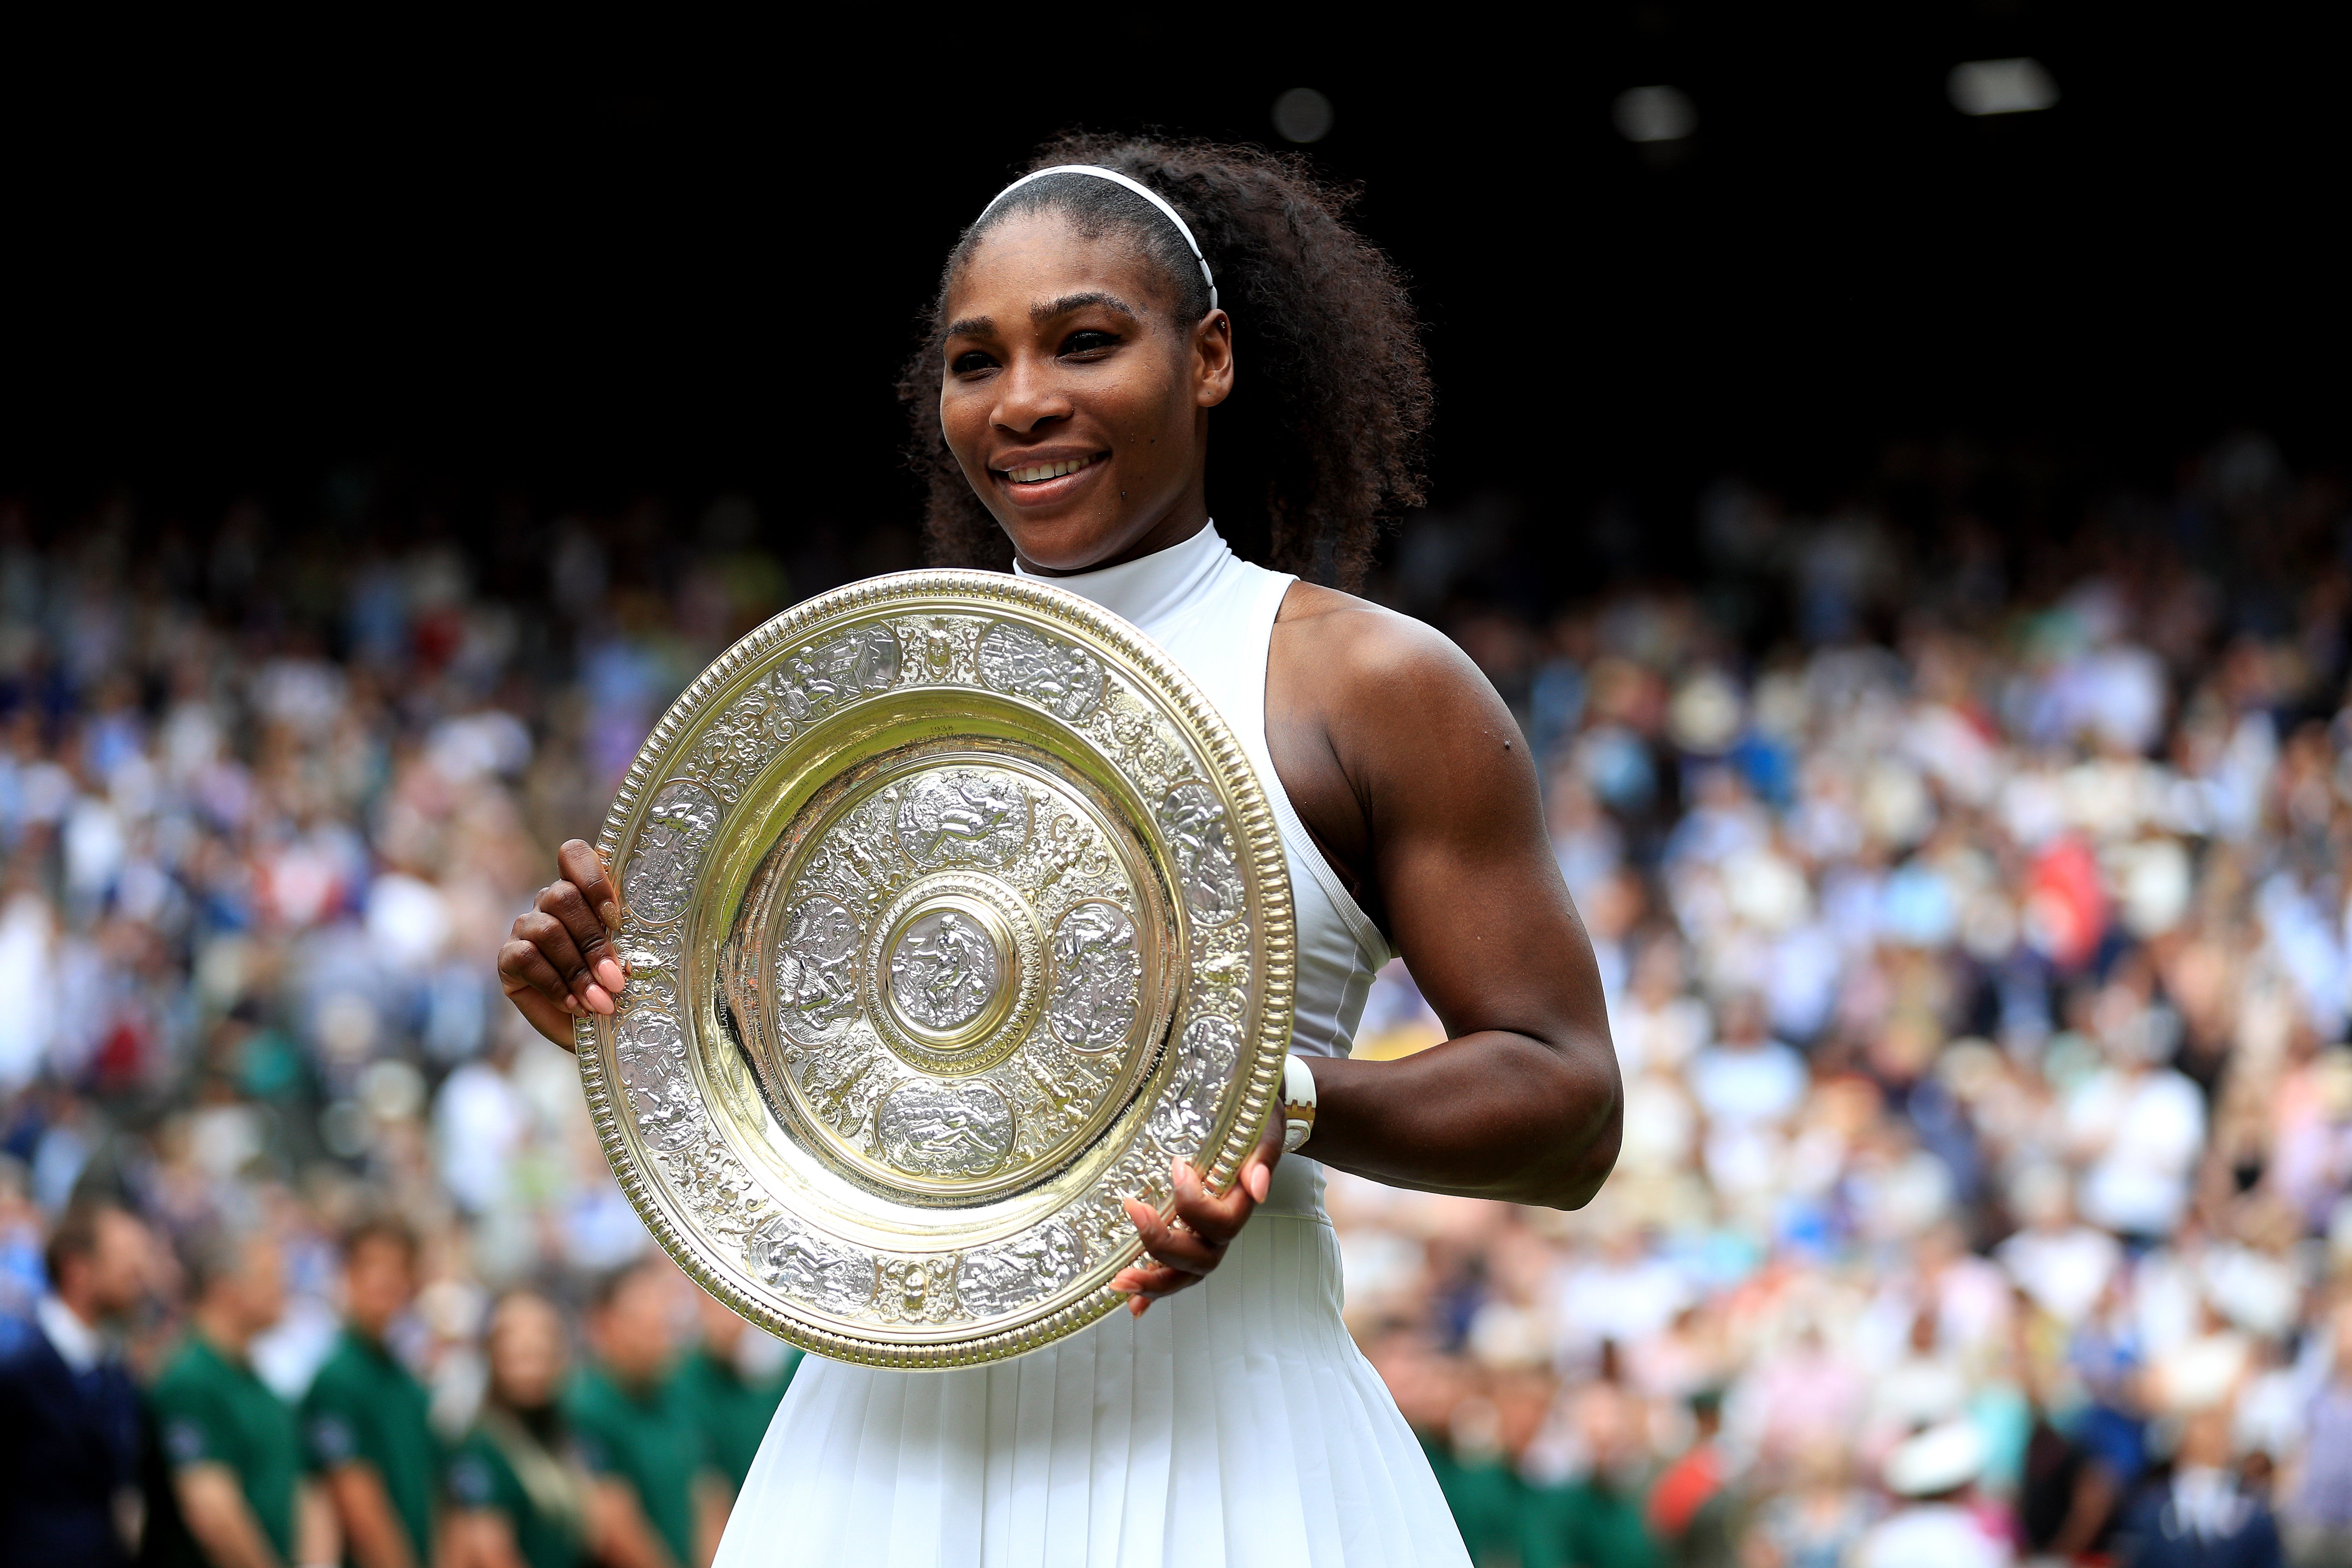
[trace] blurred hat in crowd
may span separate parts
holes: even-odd
[[[1952,1421],[1930,1427],[1899,1444],[1889,1455],[1885,1467],[1885,1485],[1896,1495],[1910,1498],[1928,1498],[1958,1490],[1972,1482],[1982,1470],[1987,1458],[1984,1440],[1973,1423]]]

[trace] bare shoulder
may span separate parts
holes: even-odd
[[[1511,725],[1507,711],[1486,677],[1453,640],[1427,624],[1339,590],[1301,582],[1289,588],[1276,619],[1276,637],[1285,661],[1300,672],[1312,671],[1317,703],[1351,719],[1371,719],[1378,713],[1394,714],[1417,723],[1451,719],[1448,728],[1466,721],[1481,730],[1496,721]]]

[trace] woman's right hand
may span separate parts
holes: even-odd
[[[517,918],[496,964],[505,995],[540,1033],[568,1050],[573,1047],[573,1019],[590,1013],[612,1015],[615,997],[626,985],[626,973],[611,938],[621,929],[621,908],[600,856],[590,844],[577,838],[565,842],[558,851],[559,879],[540,891],[530,910]]]

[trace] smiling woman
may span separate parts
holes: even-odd
[[[1092,467],[1107,451],[1073,447],[1083,436],[1049,426],[1036,442],[1003,441],[974,473],[951,433],[958,416],[984,418],[974,397],[1017,363],[1020,340],[1052,362],[1139,394],[1135,349],[1143,348],[1162,390],[1180,359],[1205,354],[1205,385],[1160,412],[1202,432],[1154,430],[1121,452],[1127,512],[1166,512],[1170,480],[1205,439],[1207,409],[1217,407],[1217,476],[1196,498],[1203,519],[1213,498],[1221,531],[1245,559],[1346,588],[1360,581],[1382,522],[1421,501],[1421,446],[1433,405],[1417,321],[1396,268],[1346,225],[1346,196],[1317,182],[1303,161],[1245,149],[1073,135],[1041,149],[1030,174],[994,200],[950,251],[930,315],[931,335],[910,360],[899,386],[912,418],[912,456],[929,483],[925,528],[934,564],[1003,567],[1010,554],[1001,508],[1040,513],[1061,494],[1019,488]],[[1051,266],[1064,234],[1083,243],[1098,264],[1090,283],[1021,305],[1004,320],[949,304],[984,243]],[[1073,171],[1071,165],[1108,168],[1149,192]],[[1131,272],[1125,294],[1106,284],[1102,266]],[[1233,374],[1236,347],[1249,363],[1245,377]],[[1020,464],[1025,471],[985,468],[990,460]]]
[[[1430,405],[1415,322],[1393,268],[1343,224],[1338,201],[1293,162],[1250,151],[1129,141],[1064,141],[985,207],[948,258],[926,343],[908,373],[934,559],[1045,577],[1137,625],[1214,702],[1265,787],[1287,866],[1295,927],[1294,1022],[1282,1108],[1223,1191],[1180,1158],[1151,1180],[1166,1204],[1126,1203],[1144,1255],[1109,1279],[1129,1309],[1010,1361],[926,1373],[810,1360],[772,1426],[728,1526],[720,1563],[1467,1564],[1421,1447],[1340,1320],[1339,1252],[1322,1206],[1323,1164],[1422,1189],[1570,1207],[1589,1200],[1615,1159],[1621,1095],[1594,961],[1545,839],[1533,771],[1508,710],[1462,652],[1427,627],[1320,584],[1360,574],[1382,518],[1417,499],[1417,446]],[[1019,914],[974,894],[890,927],[890,1025],[941,1060],[993,1028]],[[510,996],[559,1043],[628,984],[605,934],[619,910],[595,852],[578,842],[500,958]],[[1048,1025],[1075,1051],[1114,1045],[1139,1005],[1137,923],[1108,907],[1054,931],[1057,969]],[[874,1116],[887,1154],[984,1177],[1004,1155],[1011,1121],[995,1091],[945,1079],[893,1093]],[[1247,912],[1227,821],[1203,785],[1177,785],[1158,806],[1194,931],[1238,925]],[[1400,1062],[1349,1059],[1371,975],[1401,952],[1453,1037]],[[1172,1094],[1155,1158],[1196,1146],[1186,1110],[1231,1072],[1241,1040],[1228,1019],[1197,1016],[1170,1049]],[[919,865],[948,840],[984,847],[1006,811],[976,783],[907,803],[898,842]],[[995,654],[1060,700],[1091,701],[1087,670],[1057,670],[1042,643],[1004,639]],[[1236,552],[1209,516],[1212,417],[1220,455]],[[1067,1274],[1088,1264],[1075,1242],[1004,1266]]]

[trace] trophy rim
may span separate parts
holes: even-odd
[[[1195,1162],[1212,1193],[1227,1191],[1274,1111],[1295,1016],[1296,928],[1286,859],[1267,788],[1231,726],[1188,674],[1139,627],[1079,595],[1040,580],[971,569],[921,569],[864,580],[811,597],[747,633],[708,666],[667,709],[632,760],[601,826],[595,844],[619,892],[620,851],[702,721],[755,665],[808,640],[833,621],[898,612],[971,615],[1017,609],[1112,654],[1169,709],[1230,805],[1235,855],[1255,896],[1257,1005],[1242,1034],[1243,1067],[1226,1098],[1239,1107],[1223,1136]],[[1107,1280],[1143,1253],[1139,1236],[1125,1246],[1123,1260],[1099,1283],[1069,1296],[1067,1286],[1009,1325],[966,1336],[933,1329],[906,1335],[852,1332],[781,1313],[738,1283],[744,1268],[679,1217],[674,1185],[624,1125],[625,1110],[614,1072],[617,1016],[589,1015],[574,1021],[574,1050],[597,1140],[622,1190],[657,1244],[697,1285],[748,1321],[799,1348],[839,1361],[903,1370],[942,1370],[1003,1360],[1053,1343],[1097,1321],[1126,1300]],[[691,1002],[681,997],[680,1025],[689,1057],[705,1050]],[[1156,1048],[1170,1049],[1185,1010],[1179,996]]]

